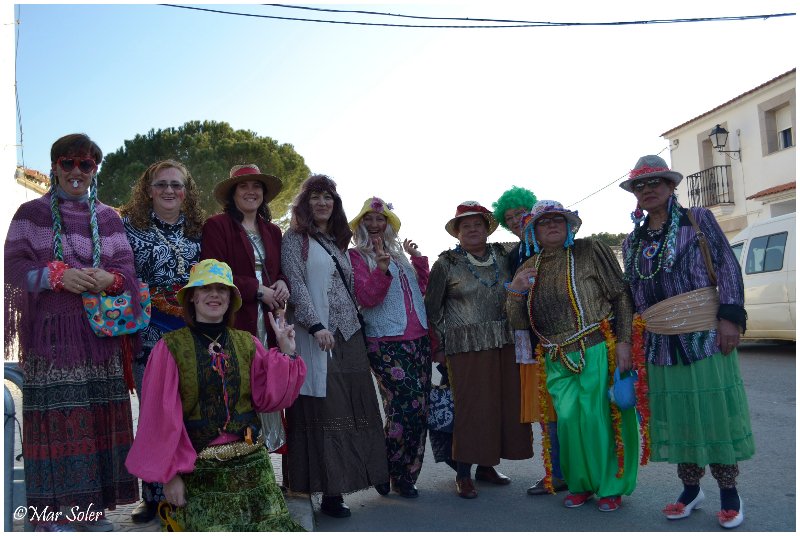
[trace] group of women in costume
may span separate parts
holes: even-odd
[[[28,507],[62,513],[35,524],[42,531],[113,530],[103,511],[137,501],[137,476],[144,482],[134,521],[148,521],[156,515],[186,530],[303,530],[290,517],[267,452],[285,453],[283,486],[295,492],[322,493],[321,512],[337,518],[351,515],[342,495],[373,486],[380,493],[415,498],[428,435],[426,420],[433,362],[452,391],[454,418],[452,433],[430,431],[435,458],[454,468],[456,492],[461,498],[477,498],[476,481],[505,486],[511,479],[495,469],[501,460],[533,457],[532,421],[542,423],[545,476],[527,491],[532,495],[569,490],[563,505],[577,508],[596,495],[600,511],[615,511],[635,488],[641,426],[642,460],[676,462],[684,491],[663,512],[669,520],[686,517],[706,498],[698,484],[708,464],[721,492],[720,524],[732,528],[743,521],[744,505],[736,490],[737,462],[752,457],[754,446],[736,350],[746,320],[740,268],[710,211],[681,208],[673,191],[682,177],[657,156],[642,157],[621,187],[636,196],[635,228],[623,245],[625,275],[610,248],[594,240],[576,238],[581,218],[555,201],[537,201],[532,192],[514,186],[489,209],[473,201],[461,202],[444,229],[459,242],[430,266],[413,241],[400,239],[401,222],[390,203],[370,196],[349,223],[334,181],[324,175],[310,175],[292,203],[290,228],[284,235],[271,221],[269,202],[281,191],[281,180],[251,164],[234,166],[213,192],[222,212],[207,219],[200,206],[198,186],[184,165],[171,159],[154,163],[140,176],[120,214],[97,200],[96,172],[103,153],[85,134],[71,134],[56,140],[51,150],[51,189],[40,198],[23,204],[14,216],[5,244],[5,336],[17,342],[23,372],[23,447]],[[88,325],[82,294],[130,295],[132,317],[148,313],[138,302],[139,280],[150,288],[150,323],[133,336],[99,337]],[[620,409],[606,394],[615,371],[637,375],[638,408]],[[487,241],[500,223],[521,239],[512,249]],[[140,401],[139,424],[134,438],[129,394],[135,386]],[[66,515],[73,506],[92,507],[95,515],[79,522]],[[380,388],[385,420],[381,419],[372,376]]]

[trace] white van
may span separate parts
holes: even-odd
[[[729,241],[741,265],[745,291],[745,307],[748,313],[747,328],[744,339],[773,339],[796,340],[795,277],[796,271],[795,226],[796,214],[792,213],[767,219],[755,221]]]

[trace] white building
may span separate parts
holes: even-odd
[[[682,205],[707,207],[712,211],[729,239],[753,221],[796,211],[796,68],[787,72],[663,133],[671,150],[671,167],[686,177],[676,190]],[[710,135],[715,130],[724,135],[723,129],[729,133],[724,146],[717,146]]]
[[[19,206],[25,202],[38,198],[46,192],[49,187],[49,177],[37,171],[17,165],[14,176],[14,181],[9,188],[3,188],[3,206],[5,210],[0,211],[0,235],[5,237],[12,218]]]

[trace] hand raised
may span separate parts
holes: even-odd
[[[375,252],[376,257],[375,258],[377,267],[381,272],[385,272],[388,270],[391,258],[389,254],[384,250],[383,239],[379,237],[376,237],[371,239]]]
[[[422,255],[418,248],[417,244],[410,239],[405,239],[403,242],[403,248],[409,255],[413,257],[417,257]]]
[[[276,339],[279,347],[282,352],[289,355],[294,354],[296,349],[295,332],[292,324],[287,324],[282,314],[278,314],[277,320],[273,315],[272,312],[268,312],[268,318],[271,326],[276,336]]]

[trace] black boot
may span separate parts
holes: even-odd
[[[131,518],[134,523],[147,523],[153,520],[156,516],[158,503],[152,502],[148,502],[143,499],[131,513]]]
[[[351,516],[351,511],[344,502],[341,495],[335,496],[323,496],[321,504],[321,512],[329,516],[336,518],[345,518]]]

